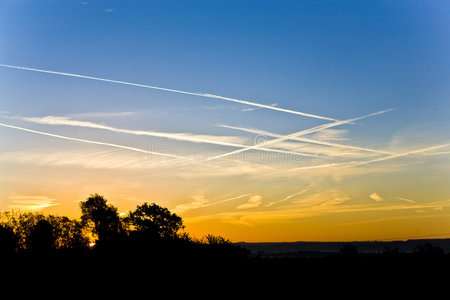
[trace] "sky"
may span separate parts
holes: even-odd
[[[326,241],[384,240],[415,237],[450,237],[450,107],[449,94],[450,57],[449,22],[450,4],[445,1],[72,1],[4,0],[0,5],[0,210],[18,209],[80,217],[79,203],[94,193],[103,195],[124,214],[145,202],[156,203],[182,216],[188,232],[197,237],[210,233],[223,236],[235,242]]]

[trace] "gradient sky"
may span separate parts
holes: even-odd
[[[199,237],[207,233],[219,234],[234,241],[327,241],[389,239],[422,236],[450,237],[450,217],[449,24],[450,3],[445,1],[49,1],[6,0],[0,2],[0,64],[89,76],[198,94],[193,95],[123,84],[0,66],[0,209],[24,209],[80,217],[78,203],[93,193],[102,194],[123,213],[146,201],[163,205],[183,217],[187,231]],[[336,121],[376,114],[346,123]]]

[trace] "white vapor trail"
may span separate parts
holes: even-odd
[[[92,122],[75,120],[65,117],[60,117],[48,116],[39,118],[35,117],[21,118],[21,120],[40,124],[53,125],[62,125],[80,127],[92,128],[112,131],[113,132],[137,135],[153,136],[155,137],[164,138],[181,141],[185,141],[197,143],[204,143],[239,148],[244,148],[248,146],[240,144],[223,141],[213,140],[208,137],[183,133],[170,133],[149,131],[122,129],[109,126]],[[322,157],[322,156],[314,154],[267,148],[266,148],[260,149],[267,152],[272,152],[293,155],[315,157]]]
[[[139,152],[149,154],[179,159],[187,160],[192,161],[185,157],[177,155],[157,152],[144,150],[137,148],[121,145],[101,142],[83,139],[76,138],[65,136],[44,132],[30,129],[11,125],[0,123],[0,126],[19,130],[38,134],[57,138],[62,139],[80,142],[100,145],[118,148]]]
[[[357,166],[369,164],[381,161],[383,161],[395,158],[406,156],[413,154],[415,154],[432,151],[433,150],[444,148],[450,146],[450,144],[445,144],[441,145],[438,145],[425,148],[406,152],[394,154],[376,159],[371,160],[367,161],[359,162],[354,163],[355,166]]]
[[[377,115],[385,113],[393,109],[391,109],[380,111],[363,116],[345,120],[337,121],[321,125],[308,129],[297,132],[271,140],[261,144],[258,144],[223,154],[212,157],[206,160],[208,161],[229,156],[246,151],[256,149],[262,149],[262,147],[266,146],[287,140],[299,137],[300,136],[319,131],[332,127],[338,126],[344,124],[350,123],[358,120]]]
[[[317,140],[306,138],[296,137],[291,139],[291,140],[303,142],[307,143],[316,144],[333,147],[350,149],[355,150],[371,152],[379,154],[386,154],[391,155],[395,153],[385,151],[362,147],[347,145]],[[270,136],[278,138],[282,137],[282,135],[269,132],[261,130],[247,128],[231,126],[227,125],[218,125],[219,127],[237,130],[266,136]]]
[[[336,121],[338,120],[333,118],[287,109],[285,109],[274,106],[262,104],[244,100],[232,98],[206,93],[189,92],[185,91],[154,86],[123,81],[114,80],[102,78],[76,74],[53,71],[12,65],[0,64],[1,67],[31,71],[65,76],[81,78],[113,83],[126,85],[159,90],[176,93],[209,98],[218,99],[226,101],[238,103],[246,105],[269,109],[277,111],[309,117],[319,119],[331,121]]]
[[[438,149],[444,148],[450,146],[450,142],[449,144],[438,145],[411,151],[389,155],[381,158],[364,161],[354,161],[338,163],[334,163],[318,165],[309,166],[301,167],[297,167],[288,171],[292,172],[293,171],[309,169],[324,168],[339,166],[346,167],[351,167],[364,165],[392,159],[411,155],[416,154],[432,151]]]

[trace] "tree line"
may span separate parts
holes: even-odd
[[[202,282],[247,285],[251,282],[256,282],[258,287],[273,286],[296,286],[302,282],[333,282],[341,278],[344,283],[365,281],[371,277],[375,283],[381,278],[394,282],[402,278],[407,281],[425,277],[433,279],[450,268],[450,254],[430,244],[425,244],[412,253],[402,253],[394,249],[371,255],[359,253],[355,245],[349,244],[343,246],[340,253],[319,257],[267,257],[256,255],[220,236],[208,234],[198,240],[185,232],[182,218],[169,210],[154,203],[143,203],[122,217],[116,208],[101,195],[93,194],[80,203],[81,218],[73,219],[64,216],[46,215],[31,212],[7,211],[0,213],[0,259],[2,274],[10,278],[52,279],[56,282],[75,283],[89,275],[94,285],[106,279],[115,281],[119,286],[125,280],[156,286],[156,282],[177,284],[187,279],[197,284]]]
[[[0,254],[6,254],[21,253],[46,254],[70,250],[85,251],[95,250],[100,251],[158,251],[163,254],[174,248],[193,249],[208,248],[209,250],[221,248],[232,252],[238,250],[240,256],[245,256],[247,251],[232,245],[230,241],[222,237],[209,234],[198,240],[182,230],[185,228],[181,217],[165,208],[154,203],[145,203],[138,205],[134,211],[130,211],[123,217],[119,215],[117,207],[110,204],[102,195],[92,194],[84,201],[80,202],[81,219],[71,219],[65,216],[45,215],[40,213],[17,211],[5,211],[0,214]]]
[[[150,268],[161,267],[160,270],[169,270],[176,265],[194,268],[202,267],[217,269],[247,268],[254,274],[266,274],[270,269],[273,273],[299,269],[315,272],[319,270],[332,270],[353,267],[369,266],[381,272],[386,268],[402,268],[407,269],[413,266],[424,269],[433,266],[450,266],[450,254],[446,254],[441,248],[428,244],[421,245],[414,253],[401,253],[395,249],[387,250],[375,255],[359,253],[357,248],[351,244],[344,245],[339,253],[319,258],[285,257],[267,257],[256,255],[243,247],[233,244],[225,237],[209,234],[197,240],[184,230],[185,226],[181,217],[165,208],[154,203],[143,203],[123,216],[119,215],[117,207],[110,204],[102,195],[92,194],[84,201],[80,202],[81,215],[80,219],[72,219],[64,216],[46,215],[40,213],[17,211],[5,211],[0,213],[0,257],[11,257],[12,259],[3,261],[10,264],[12,270],[17,268],[17,264],[27,268],[29,262],[36,264],[50,257],[54,267],[61,265],[70,265],[75,269],[79,269],[83,266],[97,266],[97,270],[121,266],[137,269],[144,267]]]

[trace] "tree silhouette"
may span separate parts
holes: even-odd
[[[156,235],[165,238],[172,238],[176,237],[177,233],[180,229],[184,228],[182,218],[171,212],[166,208],[160,206],[154,203],[151,204],[145,203],[137,207],[135,211],[129,213],[125,220],[129,224],[134,227],[137,231],[152,235]]]
[[[47,220],[53,227],[55,239],[55,249],[88,247],[88,237],[83,226],[82,222],[62,216],[48,215],[46,216],[40,213],[34,212],[10,211],[0,212],[0,222],[3,227],[8,228],[13,231],[16,238],[16,248],[19,250],[24,250],[31,249],[31,232],[40,220]]]
[[[31,231],[31,248],[33,252],[40,253],[48,253],[54,248],[55,244],[55,237],[53,227],[47,220],[40,220],[36,224]]]
[[[87,200],[80,203],[80,207],[82,212],[81,220],[85,226],[89,222],[93,222],[94,226],[94,233],[97,234],[100,241],[112,239],[116,237],[119,233],[121,228],[121,224],[119,216],[117,210],[117,208],[111,205],[107,204],[107,200],[103,196],[96,194],[91,194]]]
[[[63,216],[54,216],[50,215],[45,219],[51,223],[54,228],[54,233],[56,237],[55,243],[55,247],[59,249],[78,248],[84,248],[88,246],[89,241],[82,223],[78,220],[72,220],[67,217]]]

